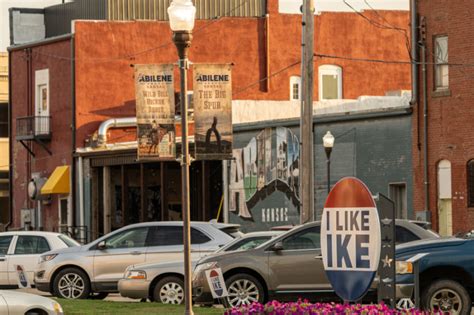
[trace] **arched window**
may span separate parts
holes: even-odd
[[[338,66],[334,65],[321,65],[318,72],[319,74],[319,100],[342,99],[342,68]]]
[[[474,158],[467,163],[467,185],[468,203],[468,207],[474,207]]]
[[[301,100],[301,77],[299,76],[291,76],[290,79],[290,100]]]

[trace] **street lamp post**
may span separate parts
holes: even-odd
[[[187,70],[189,69],[188,50],[191,44],[196,10],[191,0],[173,0],[168,9],[168,13],[170,22],[170,27],[173,32],[173,40],[177,48],[179,59],[178,65],[180,70],[180,94],[181,116],[181,140],[182,153],[181,160],[182,182],[182,204],[183,226],[184,260],[184,290],[185,314],[193,315],[192,304],[191,262],[190,221],[190,210],[189,173],[190,159],[188,141],[188,122],[187,75]]]
[[[330,156],[334,145],[335,139],[333,135],[332,135],[330,131],[327,131],[327,132],[322,139],[323,139],[323,145],[325,149],[327,160],[327,191],[329,195],[330,189]]]

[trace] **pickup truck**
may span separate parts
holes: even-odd
[[[396,251],[397,287],[401,286],[405,287],[414,285],[413,265],[408,260],[417,254],[425,253],[428,254],[419,260],[420,280],[421,307],[425,310],[447,312],[451,314],[456,314],[467,315],[471,314],[472,301],[474,300],[474,239],[462,238],[444,238],[446,239],[423,240],[398,245]],[[410,292],[405,298],[411,298],[412,291],[406,290],[403,292]]]

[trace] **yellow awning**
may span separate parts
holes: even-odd
[[[70,175],[69,166],[58,166],[54,171],[48,179],[41,189],[41,194],[45,195],[48,194],[68,194],[70,191]]]

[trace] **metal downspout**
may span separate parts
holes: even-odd
[[[426,55],[426,44],[424,41],[421,46],[422,70],[422,78],[423,100],[423,111],[424,109],[423,118],[423,143],[424,177],[424,189],[425,201],[424,199],[425,209],[423,210],[429,211],[429,189],[428,166],[428,147],[427,149],[428,141],[428,130],[427,126],[428,120],[428,107],[427,92]]]
[[[8,51],[8,95],[9,99],[8,106],[8,123],[9,155],[9,214],[9,220],[5,226],[5,231],[12,224],[13,216],[13,167],[12,133],[12,86],[11,82],[12,80],[11,76],[12,72],[12,55],[11,51]]]
[[[411,16],[410,20],[411,28],[411,65],[412,93],[412,97],[410,101],[410,106],[413,107],[418,104],[418,83],[419,79],[418,68],[418,14],[416,4],[416,0],[410,0],[410,4]],[[419,115],[417,115],[417,146],[419,150],[421,149],[420,136]]]

